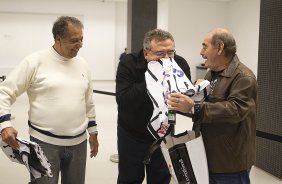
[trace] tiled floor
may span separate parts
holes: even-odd
[[[117,108],[114,96],[110,96],[96,93],[94,95],[96,105],[97,121],[99,128],[99,144],[100,144],[98,156],[91,159],[88,156],[86,179],[86,184],[115,184],[118,173],[117,164],[110,161],[110,155],[117,153],[117,147],[116,140],[117,142],[116,130]],[[28,183],[29,175],[24,166],[10,162],[6,156],[0,151],[0,184],[21,184]],[[17,101],[13,106],[13,113],[15,116],[14,124],[18,131],[20,137],[28,138],[27,129],[27,114],[28,104],[26,95],[19,97]],[[251,180],[252,184],[282,184],[282,181],[271,175],[256,167],[253,167],[251,174]],[[113,81],[104,81],[102,82],[94,81],[94,89],[103,91],[114,92],[115,84]],[[190,129],[192,124],[191,120],[182,116],[177,116],[177,120],[176,133],[183,131],[186,129]]]

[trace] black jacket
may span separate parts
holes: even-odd
[[[153,137],[147,129],[147,125],[151,118],[153,111],[153,105],[147,93],[145,77],[145,73],[147,69],[147,62],[144,56],[142,49],[139,53],[127,54],[125,58],[119,63],[117,71],[116,80],[116,100],[118,107],[118,125],[124,129],[135,138],[140,141],[148,143],[152,143],[155,139]],[[191,80],[190,69],[188,64],[185,59],[177,55],[176,54],[174,58],[177,63],[182,69],[188,78]]]

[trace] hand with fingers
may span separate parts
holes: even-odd
[[[183,94],[179,93],[170,93],[172,94],[168,95],[167,104],[168,104],[168,108],[171,110],[180,111],[178,112],[186,113],[191,112],[192,109],[194,105],[194,101],[189,97]]]
[[[98,153],[98,149],[99,145],[97,136],[99,135],[97,134],[90,134],[89,136],[90,152],[90,157],[93,158],[91,157],[96,157],[97,153]]]
[[[16,139],[18,133],[17,130],[12,127],[6,127],[8,128],[4,128],[1,132],[2,140],[14,149],[16,149],[20,146],[19,145]]]

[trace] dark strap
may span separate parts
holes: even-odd
[[[147,165],[149,164],[152,156],[155,151],[155,150],[159,148],[162,141],[165,141],[165,137],[170,134],[173,130],[174,129],[172,124],[171,126],[170,124],[170,126],[167,131],[165,135],[162,137],[158,139],[151,145],[146,154],[143,161],[144,164]]]
[[[194,114],[192,118],[193,124],[192,130],[194,130],[196,135],[197,138],[200,134],[200,130],[201,126],[199,121],[201,117],[202,110],[201,105],[200,103],[195,103],[194,108]]]
[[[84,135],[86,131],[83,132],[77,135],[71,136],[61,135],[57,135],[47,131],[39,129],[39,128],[34,127],[30,121],[28,121],[28,123],[29,127],[45,135],[56,138],[63,139],[71,139],[79,137],[83,135],[83,133]]]
[[[110,92],[97,90],[93,90],[93,93],[97,93],[107,95],[114,96],[117,94]]]

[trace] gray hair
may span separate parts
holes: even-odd
[[[143,42],[143,48],[147,50],[150,50],[151,48],[151,41],[155,39],[155,40],[160,41],[164,41],[168,39],[172,40],[174,43],[174,39],[172,35],[168,32],[161,29],[154,29],[149,31],[145,34]]]
[[[236,42],[232,34],[226,30],[224,29],[219,29],[215,30],[213,36],[212,35],[211,45],[212,43],[213,47],[217,47],[222,43],[224,44],[225,56],[228,57],[233,57],[235,54],[237,49],[236,48]]]
[[[68,34],[68,24],[70,23],[74,25],[82,28],[84,27],[81,21],[78,19],[74,17],[66,16],[60,16],[55,22],[53,26],[52,31],[54,39],[56,39],[56,37],[57,35],[63,38],[65,38]]]

